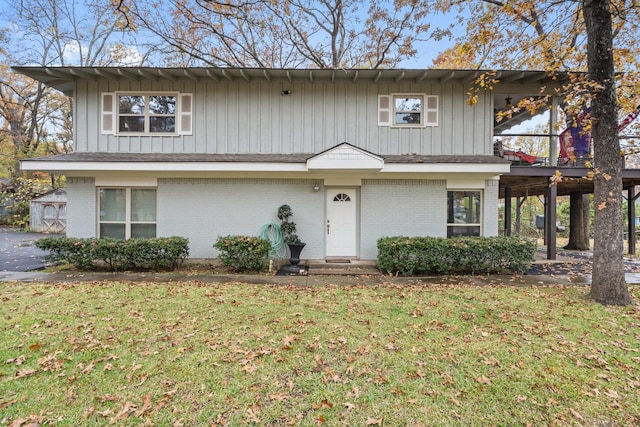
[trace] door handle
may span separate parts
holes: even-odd
[[[327,220],[327,234],[330,234],[330,222],[331,221]]]

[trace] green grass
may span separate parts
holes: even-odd
[[[200,425],[405,426],[567,425],[606,426],[640,425],[640,307],[603,307],[586,298],[587,287],[538,287],[439,285],[379,285],[304,287],[235,284],[217,285],[189,282],[165,284],[95,283],[74,284],[0,283],[0,425],[52,424],[61,425]],[[640,298],[640,288],[633,287],[634,298]]]

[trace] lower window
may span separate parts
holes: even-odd
[[[468,236],[481,236],[481,210],[482,208],[481,191],[448,191],[447,237]]]
[[[136,238],[149,238],[156,237],[156,189],[121,188],[99,188],[99,237],[108,237],[121,239]]]

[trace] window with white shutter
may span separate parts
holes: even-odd
[[[101,129],[101,134],[115,134],[115,101],[116,97],[115,93],[102,93],[102,106]]]
[[[403,127],[415,127],[438,126],[439,122],[439,98],[435,95],[430,95],[409,93],[404,94],[378,95],[378,126]]]
[[[102,117],[101,130],[103,134],[130,135],[192,135],[193,99],[192,94],[182,94],[174,92],[115,92],[115,93],[102,93]]]
[[[179,133],[185,135],[192,135],[192,94],[180,94],[180,101]]]
[[[378,126],[391,126],[391,95],[378,95]]]

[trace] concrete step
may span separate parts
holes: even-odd
[[[381,275],[381,273],[376,267],[375,261],[369,261],[351,260],[348,262],[341,262],[329,260],[311,260],[308,262],[309,270],[309,275]]]

